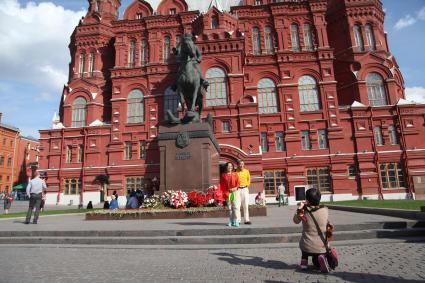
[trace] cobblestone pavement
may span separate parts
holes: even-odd
[[[300,257],[299,249],[295,245],[269,248],[265,247],[210,249],[201,248],[197,249],[167,248],[114,247],[105,245],[105,247],[46,247],[0,246],[0,283],[53,282],[63,283],[74,282],[114,282],[280,282],[401,282],[425,282],[425,243],[384,243],[374,240],[362,244],[338,245],[337,249],[340,259],[340,266],[332,274],[324,275],[312,270],[303,273],[296,268]]]

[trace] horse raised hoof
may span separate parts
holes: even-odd
[[[168,123],[173,124],[181,124],[181,120],[173,115],[173,114],[170,110],[167,110],[166,114],[167,112]]]

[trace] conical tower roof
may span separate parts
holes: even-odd
[[[210,4],[208,8],[208,10],[212,8],[214,6],[220,11],[224,11],[224,10],[221,3],[220,2],[222,1],[218,0],[211,0]]]

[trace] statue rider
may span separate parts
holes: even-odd
[[[201,52],[196,44],[194,44],[192,38],[192,34],[188,33],[186,33],[181,39],[177,47],[172,49],[175,56],[178,56],[178,62],[180,63],[185,61],[186,60],[194,60],[198,63],[196,65],[195,63],[195,68],[199,74],[200,78],[200,85],[204,88],[205,92],[208,88],[209,84],[207,80],[203,77],[201,69],[200,64],[202,60],[202,56]],[[185,41],[189,44],[190,44],[193,49],[193,57],[189,58],[185,58],[183,57],[186,52],[182,52],[182,42]],[[177,91],[177,84],[175,84],[171,87],[173,91]],[[182,64],[181,63],[179,69],[178,73],[180,73],[182,68]]]

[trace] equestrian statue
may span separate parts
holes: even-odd
[[[177,79],[175,84],[172,88],[177,94],[180,100],[180,104],[183,112],[186,106],[187,111],[182,119],[175,117],[170,110],[167,110],[168,122],[172,124],[184,124],[197,122],[201,121],[200,117],[203,109],[203,98],[204,94],[207,90],[209,84],[203,77],[201,72],[200,63],[202,59],[202,55],[199,49],[193,41],[192,34],[187,33],[182,37],[179,45],[173,51],[177,57],[179,64],[179,69],[177,75]]]

